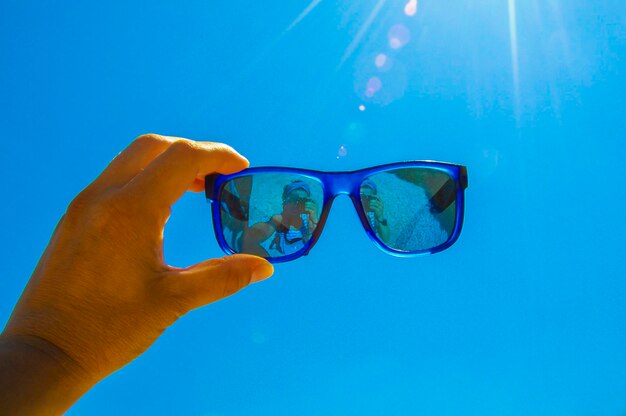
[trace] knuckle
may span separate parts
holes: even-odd
[[[194,142],[190,140],[177,140],[170,146],[169,151],[178,155],[181,155],[185,157],[190,157],[196,155],[200,147]]]
[[[193,163],[197,162],[209,154],[216,156],[218,157],[216,158],[224,163],[238,157],[238,153],[233,148],[226,144],[217,142],[198,142],[191,140],[180,139],[170,144],[168,151],[172,153],[177,158],[188,160]]]
[[[92,206],[93,202],[91,195],[86,191],[82,191],[72,200],[68,206],[67,210],[67,214],[70,218],[79,216],[83,216],[89,209]]]
[[[134,142],[137,143],[159,143],[164,141],[164,138],[160,135],[152,133],[147,133],[149,134],[143,134],[135,138]]]
[[[212,142],[210,146],[210,150],[214,152],[219,153],[223,156],[232,156],[237,154],[237,152],[230,146],[226,144],[218,142]]]

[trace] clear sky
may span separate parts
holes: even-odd
[[[263,415],[455,415],[625,415],[626,409],[626,228],[624,178],[626,115],[626,3],[622,0],[464,0],[454,1],[412,0],[170,1],[26,1],[0,1],[0,167],[2,235],[0,242],[0,321],[4,324],[67,204],[138,134],[151,132],[230,143],[256,166],[291,166],[325,170],[347,170],[410,159],[434,159],[468,165],[465,228],[458,242],[445,252],[406,260],[385,255],[368,240],[347,197],[336,200],[321,239],[308,256],[276,267],[275,276],[227,299],[188,314],[167,331],[147,353],[96,386],[75,405],[68,415],[184,414],[214,416]],[[167,263],[181,267],[221,254],[213,235],[209,207],[202,194],[187,194],[175,205],[164,235]]]

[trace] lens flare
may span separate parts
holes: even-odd
[[[374,76],[369,79],[367,83],[365,94],[367,97],[371,97],[382,88],[382,82],[379,77]]]
[[[342,57],[338,67],[341,67],[352,54],[357,47],[371,25],[379,13],[384,4],[385,4],[386,0],[378,0],[378,1],[357,33],[353,39],[344,53]]]
[[[360,106],[359,104],[358,110],[362,112],[366,110],[366,109],[365,105],[361,104]]]
[[[375,63],[376,67],[380,68],[384,67],[387,62],[388,58],[384,53],[379,53],[375,58]]]
[[[408,43],[410,39],[410,33],[409,29],[405,26],[401,24],[396,24],[389,29],[388,36],[389,46],[393,49],[400,49]]]
[[[418,4],[417,0],[409,0],[405,6],[404,9],[404,13],[408,16],[414,16],[417,12]]]

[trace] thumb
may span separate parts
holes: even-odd
[[[207,260],[184,269],[171,270],[163,281],[167,295],[177,300],[185,313],[189,311],[232,295],[249,284],[263,280],[271,276],[274,270],[272,265],[264,259],[256,256],[243,254],[238,254]]]

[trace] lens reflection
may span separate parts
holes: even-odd
[[[384,244],[393,249],[409,252],[432,249],[445,243],[453,233],[456,216],[456,191],[453,179],[446,173],[430,168],[403,168],[380,173],[370,176],[360,185],[361,203],[371,229]]]
[[[241,177],[225,182],[221,190],[221,215],[223,234],[226,243],[234,252],[252,254],[267,258],[281,257],[300,252],[305,249],[317,225],[323,202],[323,188],[317,180],[296,174],[276,173],[260,173]]]

